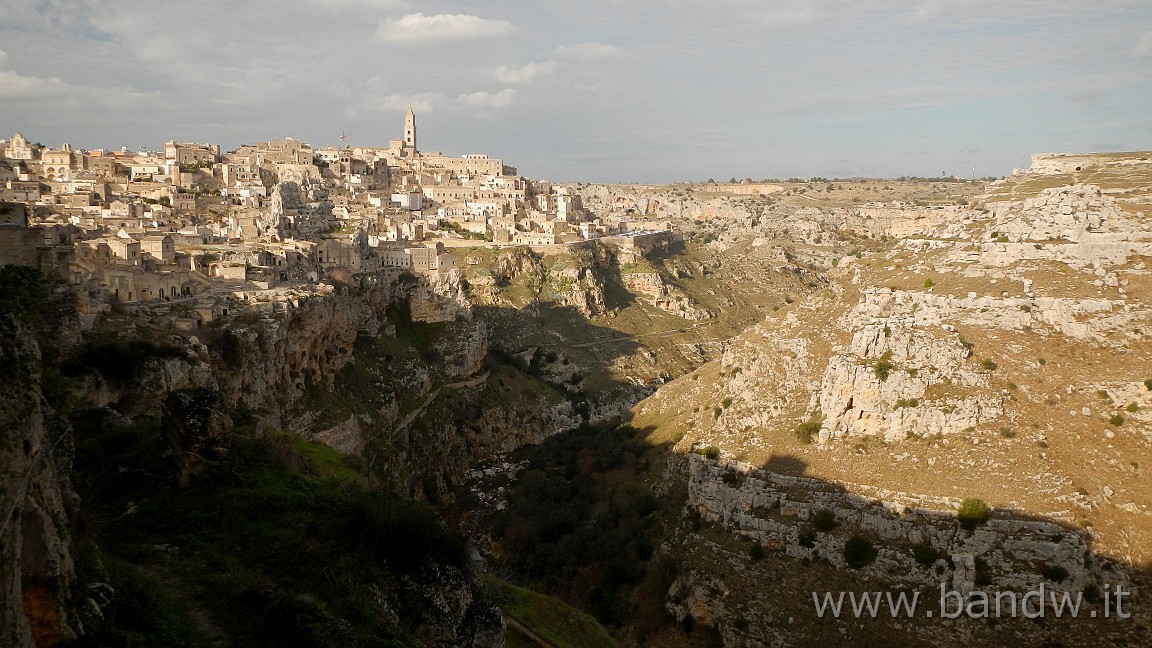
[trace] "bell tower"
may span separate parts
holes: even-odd
[[[403,140],[405,148],[411,148],[414,153],[417,147],[415,115],[410,105],[405,117],[404,136]]]

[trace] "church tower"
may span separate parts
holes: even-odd
[[[404,138],[405,148],[409,148],[416,152],[417,145],[415,116],[413,111],[410,105],[405,117]]]

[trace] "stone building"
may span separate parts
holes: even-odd
[[[35,158],[35,153],[33,148],[25,137],[17,131],[7,143],[5,150],[5,157],[10,160],[31,160]]]

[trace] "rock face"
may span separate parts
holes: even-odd
[[[902,493],[856,484],[844,484],[778,474],[733,461],[716,461],[692,454],[689,469],[689,502],[704,518],[721,522],[767,547],[797,558],[826,561],[839,568],[848,568],[843,547],[851,535],[871,538],[877,552],[875,560],[858,569],[861,573],[882,583],[932,587],[945,580],[966,597],[979,577],[985,585],[997,590],[1030,591],[1044,583],[1047,590],[1077,592],[1091,586],[1128,581],[1126,569],[1090,551],[1089,533],[1041,520],[998,516],[969,531],[962,528],[955,515],[959,500]],[[817,511],[829,511],[835,527],[819,530],[812,521]],[[1045,581],[1041,567],[1062,567],[1068,574],[1057,582]],[[974,566],[973,556],[981,556],[980,574]],[[917,557],[914,547],[924,547]]]
[[[976,371],[974,363],[966,362],[971,353],[953,330],[918,322],[915,316],[920,310],[921,296],[895,293],[882,289],[866,291],[860,304],[844,317],[844,322],[855,330],[848,348],[830,358],[822,378],[818,403],[824,419],[819,438],[822,442],[841,437],[879,435],[889,442],[911,436],[917,437],[952,434],[996,418],[1002,413],[1000,396],[990,393],[988,375]],[[928,389],[935,384],[963,389],[963,395],[931,396]]]
[[[79,620],[67,604],[75,577],[67,520],[76,498],[69,481],[71,431],[46,408],[41,390],[40,350],[34,338],[11,317],[0,315],[0,365],[5,379],[0,383],[0,406],[5,415],[0,434],[0,544],[0,644],[17,648],[51,645],[77,635]]]
[[[473,590],[473,585],[466,576],[454,568],[430,565],[418,580],[406,578],[406,585],[420,604],[422,627],[423,633],[430,645],[448,648],[504,648],[504,621],[499,609],[489,601],[475,597]]]
[[[461,273],[455,269],[444,273],[439,273],[426,280],[416,282],[410,293],[409,302],[413,321],[430,323],[451,321],[460,318],[471,318],[472,314],[471,304],[462,283]]]
[[[676,288],[667,284],[657,272],[633,272],[622,274],[621,278],[622,282],[627,289],[638,296],[648,299],[652,305],[666,312],[688,319],[698,321],[710,319],[714,316],[705,309],[696,306],[694,300]]]

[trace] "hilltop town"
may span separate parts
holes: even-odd
[[[1148,606],[1152,377],[1149,349],[1152,153],[1033,155],[1031,166],[998,181],[952,178],[755,180],[659,185],[562,185],[526,179],[498,158],[420,152],[411,110],[401,136],[384,147],[317,148],[292,138],[237,147],[169,142],[161,152],[51,150],[14,134],[0,158],[0,364],[0,410],[13,412],[0,443],[0,508],[22,523],[0,527],[0,566],[21,578],[4,581],[0,633],[11,645],[38,646],[74,636],[95,645],[120,645],[135,631],[140,645],[215,645],[259,637],[269,645],[364,645],[397,635],[412,645],[503,646],[545,635],[594,640],[581,645],[727,646],[832,645],[880,635],[886,645],[1149,643],[1152,621]],[[1086,617],[1047,619],[823,618],[812,608],[812,593],[888,589],[931,597],[1040,590],[1082,598]],[[1134,591],[1132,619],[1109,618],[1107,591]],[[133,583],[141,579],[172,598],[137,599]],[[491,568],[475,569],[471,549]]]
[[[249,308],[281,310],[299,296],[322,293],[354,273],[412,274],[432,279],[461,269],[462,256],[469,248],[529,246],[538,251],[575,249],[592,241],[627,250],[665,245],[673,237],[671,223],[638,221],[633,214],[604,220],[589,213],[572,187],[527,179],[500,159],[477,153],[457,157],[418,149],[416,115],[408,109],[401,136],[382,146],[314,147],[291,137],[220,151],[220,145],[166,141],[163,151],[81,150],[65,144],[56,149],[31,142],[19,132],[0,144],[0,265],[25,265],[62,279],[78,289],[82,324],[90,326],[98,314],[117,305],[132,308],[175,302],[188,304],[182,324],[189,329]]]

